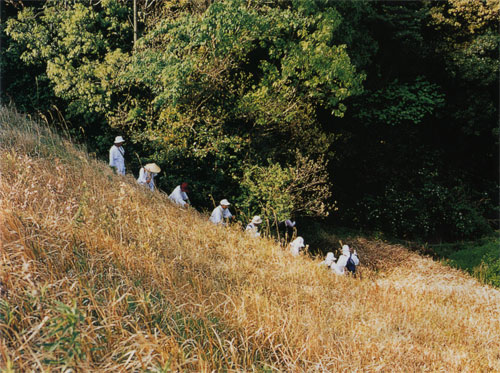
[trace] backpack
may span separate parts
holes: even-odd
[[[352,258],[351,259],[352,254],[351,254],[348,259],[346,265],[346,267],[349,272],[354,273],[356,272],[356,266]]]

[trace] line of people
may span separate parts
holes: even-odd
[[[354,250],[347,245],[342,245],[342,255],[338,259],[336,263],[335,261],[336,259],[333,252],[328,252],[326,257],[324,261],[320,263],[321,266],[325,266],[331,270],[334,273],[338,275],[344,275],[347,273],[351,273],[355,274],[357,267],[360,263],[356,250]]]
[[[116,170],[116,173],[120,175],[125,175],[125,149],[123,148],[124,140],[122,136],[117,136],[114,141],[114,143],[109,152],[109,166]],[[150,163],[140,168],[137,180],[138,183],[147,187],[152,191],[156,189],[154,178],[162,171],[160,167],[154,163]],[[175,188],[169,197],[172,201],[184,207],[188,207],[190,203],[187,193],[189,192],[188,187],[188,183],[184,182]]]
[[[356,268],[359,264],[359,259],[355,249],[353,253],[348,245],[343,245],[342,254],[335,263],[336,258],[332,252],[327,253],[325,260],[319,264],[330,268],[334,274],[343,275],[347,272],[355,273]],[[123,147],[124,140],[122,136],[117,136],[114,141],[114,145],[110,148],[109,155],[109,165],[116,170],[119,175],[125,175],[125,151]],[[140,168],[139,176],[136,182],[147,187],[151,190],[156,190],[154,179],[161,170],[159,166],[154,163],[150,163]],[[217,207],[214,208],[209,219],[214,224],[219,225],[226,225],[228,221],[235,219],[229,210],[230,202],[226,199],[222,199]],[[168,198],[180,206],[187,208],[191,204],[188,197],[189,187],[187,182],[183,182],[175,188]],[[246,227],[245,232],[253,237],[260,237],[259,226],[262,222],[261,216],[255,215]],[[289,244],[290,252],[297,257],[302,249],[306,248],[303,237],[298,236]],[[295,223],[290,220],[286,220],[281,223],[286,230],[295,228]]]
[[[209,219],[212,223],[216,224],[225,225],[227,221],[231,221],[235,218],[232,214],[229,209],[230,203],[226,198],[220,201],[219,205],[213,210]],[[261,217],[257,215],[253,217],[249,224],[245,228],[246,233],[254,237],[260,237],[259,226],[262,222]]]
[[[333,252],[328,252],[324,261],[319,264],[328,267],[332,272],[338,275],[344,275],[347,273],[355,274],[357,267],[360,263],[356,250],[353,251],[348,245],[343,245],[342,250],[342,255],[338,258],[337,263]],[[226,225],[226,221],[230,221],[234,218],[229,209],[230,204],[227,199],[223,199],[217,207],[213,210],[209,219],[212,223],[217,224]],[[253,217],[251,221],[246,227],[245,232],[253,237],[260,237],[259,226],[263,221],[259,215]],[[299,256],[300,252],[307,248],[304,241],[303,237],[298,236],[289,245],[290,251],[293,256]],[[286,219],[283,224],[286,229],[295,227],[296,223]]]

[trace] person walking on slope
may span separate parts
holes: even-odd
[[[183,182],[182,184],[177,186],[169,196],[169,199],[181,206],[182,206],[186,208],[189,206],[189,199],[187,195],[187,192],[189,192],[188,188],[188,184],[187,182]]]
[[[335,266],[332,265],[331,268],[334,273],[340,275],[346,275],[346,270],[354,273],[356,269],[360,262],[356,251],[352,253],[348,245],[343,245],[342,250],[342,254],[339,258]]]
[[[109,153],[109,166],[116,169],[116,172],[121,175],[125,175],[125,164],[124,157],[125,151],[123,147],[124,140],[123,140],[122,136],[117,136],[114,141],[114,145],[110,148]]]
[[[246,227],[246,233],[250,234],[253,237],[260,237],[260,232],[258,232],[258,224],[259,226],[262,222],[262,218],[261,220],[260,216],[254,216],[251,221]]]
[[[138,183],[145,186],[148,186],[151,191],[155,190],[155,185],[154,178],[161,170],[159,166],[154,163],[150,163],[141,168],[140,171],[139,176],[137,180]]]
[[[213,210],[210,218],[209,219],[212,223],[226,225],[224,219],[234,219],[234,217],[231,213],[228,208],[230,204],[227,199],[224,199],[220,201],[220,205]]]

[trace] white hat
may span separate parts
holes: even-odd
[[[349,255],[350,253],[350,249],[348,245],[343,245],[342,250],[342,254],[345,255]]]
[[[299,247],[300,248],[305,247],[304,243],[304,239],[300,236],[299,235],[296,239],[291,242],[291,245],[295,247]]]
[[[254,216],[252,219],[251,223],[256,224],[261,224],[262,222],[262,218],[261,220],[260,216]]]
[[[154,163],[149,163],[144,166],[144,170],[145,169],[150,172],[155,173],[159,173],[161,170],[159,166]]]
[[[224,199],[220,201],[220,205],[225,206],[229,206],[230,204],[227,199]]]
[[[336,259],[333,252],[328,252],[326,257],[325,261],[329,266],[335,259],[336,261]]]
[[[124,141],[123,137],[122,136],[118,136],[117,137],[116,136],[114,141],[115,145],[117,143],[123,143]]]

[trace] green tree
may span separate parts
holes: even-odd
[[[486,217],[495,218],[493,206],[497,205],[498,163],[496,137],[491,137],[497,127],[498,80],[490,72],[498,68],[498,54],[489,42],[470,55],[472,45],[478,45],[479,40],[491,40],[492,20],[499,19],[491,14],[492,2],[455,1],[423,3],[425,2],[371,2],[366,10],[367,15],[361,23],[376,45],[365,68],[368,77],[364,94],[347,100],[347,104],[355,110],[347,112],[345,119],[333,121],[332,127],[339,134],[334,144],[337,156],[333,161],[330,173],[335,175],[334,194],[339,203],[340,219],[346,224],[381,230],[397,236],[448,239],[475,237],[487,231]],[[365,54],[355,48],[351,54]]]
[[[47,1],[42,8],[26,7],[17,13],[17,17],[9,19],[5,31],[14,42],[10,44],[8,53],[23,52],[18,53],[21,61],[27,69],[36,68],[39,73],[34,79],[49,82],[50,92],[59,100],[45,104],[49,107],[62,102],[62,112],[77,131],[71,131],[76,136],[81,131],[94,136],[107,132],[104,120],[106,114],[112,106],[117,104],[117,88],[113,83],[118,71],[118,66],[128,56],[127,52],[131,50],[131,28],[128,22],[130,8],[116,0],[103,0],[97,5],[83,0],[70,2]]]
[[[264,1],[249,5],[246,1],[233,0],[224,2],[215,2],[202,14],[185,13],[174,19],[167,19],[161,22],[142,39],[128,66],[123,66],[123,73],[119,76],[120,85],[134,94],[117,107],[109,121],[115,126],[128,129],[135,142],[146,143],[153,158],[175,174],[196,164],[212,170],[213,174],[206,180],[204,189],[214,195],[239,195],[239,184],[248,166],[266,167],[267,160],[286,168],[297,162],[296,149],[310,159],[315,159],[328,150],[333,138],[317,120],[317,109],[322,108],[341,118],[346,109],[343,101],[349,96],[360,92],[363,75],[356,73],[344,46],[333,43],[336,30],[342,19],[338,12],[325,1],[294,1],[285,6],[271,6]],[[311,197],[325,202],[328,194],[318,195],[312,193]],[[300,214],[304,213],[296,204],[293,212]],[[312,210],[323,216],[326,211]]]

